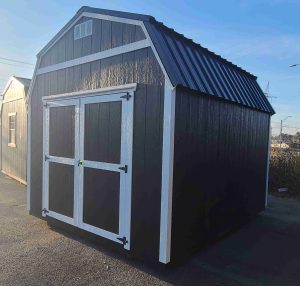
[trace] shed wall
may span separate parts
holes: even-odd
[[[140,50],[49,73],[37,76],[31,99],[31,142],[33,151],[31,155],[31,213],[41,217],[42,199],[42,103],[41,98],[45,96],[75,91],[92,89],[132,83],[139,83],[134,99],[133,148],[132,207],[131,238],[131,247],[135,255],[151,260],[158,260],[160,215],[162,149],[162,134],[164,87],[164,76],[150,47]],[[112,42],[111,36],[106,40]]]
[[[173,202],[172,225],[172,259],[184,258],[201,247],[205,243],[226,233],[264,209],[269,128],[270,115],[259,111],[233,104],[207,96],[191,93],[181,90],[177,90],[176,99],[175,122]]]
[[[2,147],[1,151],[2,157],[2,171],[11,176],[22,181],[22,182],[26,182],[26,170],[27,148],[27,110],[25,101],[25,97],[20,99],[4,103],[3,102],[1,115],[2,117]],[[9,123],[8,114],[16,112],[16,147],[12,147],[8,146]],[[24,92],[22,89],[21,97]],[[6,96],[5,99],[9,99]]]

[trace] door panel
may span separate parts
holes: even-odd
[[[119,210],[120,188],[120,173],[90,168],[84,168],[84,187],[83,222],[96,227],[115,233],[119,233]]]
[[[131,185],[132,141],[133,93],[115,93],[98,96],[90,96],[68,99],[58,99],[47,102],[44,106],[44,138],[43,215],[52,217],[124,245],[124,249],[130,249]]]
[[[73,217],[74,193],[74,166],[59,163],[49,162],[49,210],[68,217]]]
[[[49,155],[59,157],[74,158],[75,146],[75,106],[67,106],[51,107],[49,117],[50,115],[49,122]]]
[[[87,104],[85,106],[85,127],[84,146],[84,160],[112,163],[120,164],[121,140],[121,119],[122,101],[117,101],[115,102],[106,102]]]

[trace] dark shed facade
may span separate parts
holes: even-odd
[[[30,83],[30,79],[12,76],[7,84],[3,96],[3,100],[1,112],[1,171],[7,175],[19,181],[24,184],[26,184],[26,171],[27,149],[27,94]]]
[[[28,205],[31,214],[48,219],[51,223],[62,222],[64,228],[68,225],[86,235],[96,237],[145,260],[166,263],[188,256],[206,242],[234,228],[264,208],[266,187],[268,146],[270,117],[274,111],[258,85],[254,76],[163,25],[150,16],[92,8],[83,6],[70,21],[49,43],[39,54],[33,81],[30,88],[29,154],[28,195]]]

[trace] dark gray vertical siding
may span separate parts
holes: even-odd
[[[27,148],[27,110],[25,102],[25,98],[14,100],[14,101],[3,103],[1,116],[2,116],[2,169],[7,174],[19,179],[24,182],[26,182],[26,170]],[[8,146],[8,138],[9,130],[8,132],[9,125],[8,118],[8,114],[16,111],[16,147],[12,147]],[[24,92],[23,88],[22,91],[21,96]]]
[[[178,259],[190,254],[195,251],[206,242],[219,236],[236,227],[253,215],[264,209],[265,196],[266,174],[267,151],[270,115],[266,113],[233,104],[229,104],[222,100],[178,90],[176,96],[174,156],[174,169],[172,231],[172,257]]]
[[[75,24],[79,24],[88,20],[92,19],[93,22],[92,35],[74,41],[74,28],[71,28],[57,43],[52,46],[46,54],[42,57],[40,67],[43,67],[59,63],[102,51],[128,44],[145,39],[145,36],[140,26],[109,21],[83,17]]]
[[[31,121],[32,143],[31,166],[31,214],[41,216],[42,178],[42,106],[41,97],[62,92],[67,92],[133,83],[139,83],[134,100],[133,161],[132,190],[132,208],[131,239],[132,251],[138,256],[151,260],[158,260],[159,248],[160,209],[161,191],[162,140],[164,76],[150,48],[146,48],[137,51],[93,62],[88,65],[83,65],[41,75],[37,77],[32,96],[32,117]],[[132,31],[126,26],[132,35],[136,35],[136,28]],[[123,30],[124,40],[129,37]],[[61,81],[58,77],[63,77],[65,81]],[[115,44],[115,39],[110,42]]]

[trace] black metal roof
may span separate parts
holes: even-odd
[[[204,93],[219,97],[230,101],[273,114],[275,113],[271,105],[258,84],[255,76],[212,52],[180,34],[160,23],[155,21],[144,22],[146,28],[150,36],[173,85],[179,85]]]
[[[221,98],[239,104],[273,114],[276,113],[258,84],[255,76],[227,60],[196,43],[182,35],[167,27],[163,23],[156,21],[154,17],[147,15],[101,9],[83,6],[77,13],[68,23],[50,42],[39,54],[40,54],[60,36],[60,35],[78,15],[84,12],[95,13],[143,21],[151,39],[164,66],[173,86],[181,86],[203,93]]]

